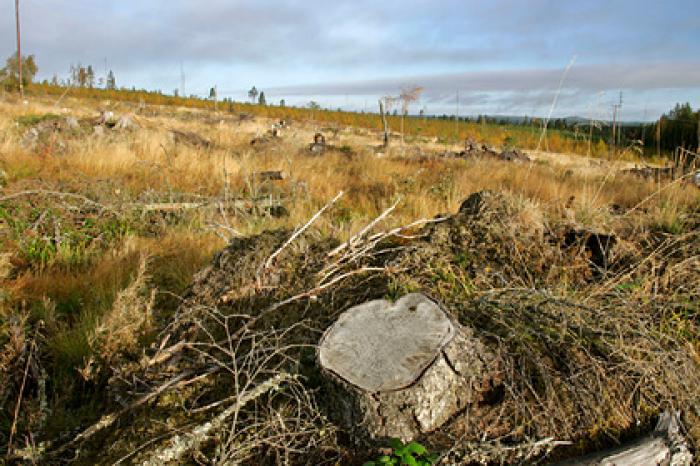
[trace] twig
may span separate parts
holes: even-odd
[[[555,109],[557,101],[567,75],[570,69],[576,61],[576,56],[574,55],[569,63],[565,69],[560,81],[557,92],[556,92],[551,106],[547,117],[545,120],[542,132],[536,148],[538,152],[544,139],[545,140],[547,131],[547,127],[554,109]]]
[[[21,407],[22,397],[24,390],[34,347],[34,342],[32,341],[29,347],[29,351],[21,385],[18,396],[13,418],[13,422],[11,427],[10,434],[7,451],[7,458],[9,458],[11,454],[12,450],[12,446],[14,435],[16,432],[16,426],[20,408]]]
[[[691,177],[695,174],[691,172],[691,173],[682,176],[665,185],[661,186],[660,188],[649,195],[643,199],[634,206],[627,211],[623,216],[627,216],[632,212],[636,210],[643,204],[649,200],[653,198],[659,194],[663,191],[674,185],[678,184],[682,181]]]
[[[378,223],[389,215],[397,206],[402,199],[397,199],[394,204],[387,209],[381,214],[377,217],[371,222],[367,224],[364,228],[354,235],[347,241],[328,253],[328,257],[331,257],[337,254],[344,249],[352,245],[360,238],[361,238],[369,231]]]
[[[67,86],[65,90],[62,94],[56,101],[54,104],[54,107],[58,107],[58,105],[61,101],[66,95],[69,91],[71,87],[69,86]]]
[[[268,257],[263,266],[263,270],[267,270],[271,267],[274,260],[280,253],[300,235],[317,219],[341,197],[344,193],[341,190],[333,199],[311,217],[307,223],[298,229],[274,252]]]
[[[272,305],[262,311],[257,315],[244,324],[241,328],[231,335],[231,340],[237,340],[246,332],[258,321],[265,316],[286,305],[304,298],[314,296],[328,288],[341,280],[361,273],[370,272],[385,271],[386,269],[379,267],[364,267],[341,275],[326,283],[320,285],[310,290],[303,292]]]

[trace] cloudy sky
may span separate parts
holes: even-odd
[[[181,86],[180,65],[185,70],[187,94],[204,94],[216,84],[220,95],[243,100],[252,84],[265,92],[269,102],[284,98],[289,104],[302,104],[315,100],[325,106],[374,110],[378,96],[398,93],[401,87],[417,85],[426,89],[413,111],[424,108],[427,113],[455,113],[459,91],[459,114],[547,115],[567,64],[575,60],[564,81],[554,114],[609,117],[611,105],[623,91],[623,119],[653,119],[679,101],[689,101],[694,108],[700,106],[700,0],[628,0],[575,1],[553,0],[383,0],[324,1],[160,0],[20,0],[24,52],[36,55],[40,79],[66,76],[71,63],[92,64],[100,76],[106,68],[113,69],[119,86],[159,89],[169,93]],[[0,56],[7,57],[15,50],[13,1],[5,0],[0,7]]]

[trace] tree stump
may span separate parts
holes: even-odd
[[[326,385],[324,394],[331,417],[354,435],[356,441],[363,443],[394,437],[407,441],[435,430],[468,405],[482,400],[497,382],[497,359],[469,330],[452,321],[437,303],[421,294],[413,293],[405,296],[394,303],[384,300],[375,300],[350,308],[341,315],[336,323],[325,332],[319,343],[318,358]]]

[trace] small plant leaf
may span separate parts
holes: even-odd
[[[410,453],[418,455],[423,455],[427,453],[427,449],[421,444],[417,442],[413,441],[414,442],[410,442],[406,447],[406,450]]]
[[[390,447],[395,450],[401,449],[404,445],[399,438],[391,438],[389,441]]]

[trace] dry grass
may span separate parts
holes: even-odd
[[[293,121],[280,140],[259,151],[251,148],[250,139],[265,132],[273,120],[259,118],[240,122],[231,115],[154,106],[135,116],[143,129],[132,133],[115,132],[99,138],[90,134],[61,137],[63,143],[37,149],[22,144],[24,128],[16,122],[51,112],[85,118],[96,117],[98,105],[124,113],[134,109],[125,103],[99,103],[68,98],[61,103],[68,110],[54,108],[51,100],[36,99],[27,107],[0,101],[0,166],[4,175],[1,198],[31,190],[78,194],[106,208],[98,211],[76,198],[60,198],[40,193],[0,200],[2,252],[12,254],[13,271],[4,279],[0,315],[0,327],[7,332],[0,343],[14,347],[17,316],[27,316],[23,326],[42,329],[41,355],[55,384],[56,409],[48,424],[54,432],[76,425],[68,406],[88,400],[92,386],[73,380],[86,363],[134,344],[135,333],[124,331],[126,322],[145,329],[146,310],[153,306],[153,319],[162,324],[171,316],[192,277],[231,236],[256,234],[269,229],[292,228],[304,223],[341,190],[346,193],[315,225],[323,235],[346,240],[399,199],[394,215],[380,222],[385,229],[456,210],[467,194],[484,189],[511,193],[521,204],[518,222],[540,236],[551,219],[600,230],[653,231],[681,234],[691,228],[691,215],[700,201],[699,191],[684,184],[660,185],[614,172],[622,166],[580,157],[533,153],[536,162],[523,165],[497,161],[444,159],[436,155],[452,146],[417,137],[405,145],[397,144],[382,157],[375,156],[374,147],[381,142],[377,132],[337,127],[335,131],[324,130],[333,146],[352,148],[353,155],[337,152],[312,158],[302,150],[323,127],[317,122]],[[263,196],[281,198],[289,214],[278,218],[258,212],[224,212],[215,209],[161,214],[128,211],[125,204],[190,200],[253,199]],[[213,148],[203,149],[173,143],[167,135],[169,127],[197,133],[213,142]],[[254,173],[266,170],[284,170],[289,176],[277,184],[257,182]],[[140,264],[143,256],[149,256],[148,282]],[[155,302],[144,288],[153,289]]]

